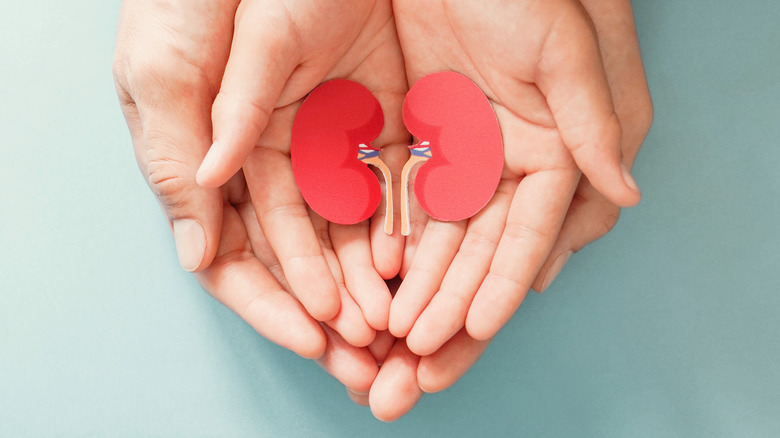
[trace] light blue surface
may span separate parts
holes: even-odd
[[[191,276],[179,269],[172,240],[153,198],[138,174],[112,85],[111,66],[118,1],[81,0],[68,2],[14,2],[4,5],[0,17],[0,311],[0,436],[315,436],[776,437],[780,434],[780,128],[780,3],[774,1],[635,1],[640,37],[656,111],[655,123],[634,169],[645,196],[640,206],[625,212],[614,232],[576,255],[548,293],[531,296],[478,363],[457,385],[441,394],[425,397],[411,413],[394,424],[383,424],[348,400],[340,385],[317,366],[266,341],[204,293]]]

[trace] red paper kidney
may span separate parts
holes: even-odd
[[[338,79],[326,82],[311,92],[299,109],[293,124],[291,143],[292,169],[301,194],[313,210],[330,221],[342,224],[352,224],[368,219],[378,207],[382,196],[379,182],[376,176],[358,157],[358,151],[375,153],[373,149],[367,148],[372,140],[378,137],[383,127],[383,115],[381,106],[373,94],[360,84],[351,81]]]
[[[421,144],[430,147],[430,158],[425,160],[415,176],[414,191],[417,201],[430,216],[443,221],[455,221],[471,217],[484,207],[494,194],[499,182],[504,162],[502,137],[499,125],[491,105],[487,98],[477,85],[465,76],[454,72],[442,72],[426,76],[417,81],[408,93],[403,106],[403,117],[405,125]]]

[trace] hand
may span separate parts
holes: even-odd
[[[625,163],[631,163],[648,131],[652,120],[652,106],[641,61],[630,2],[626,0],[617,0],[606,2],[595,0],[580,0],[595,27],[606,75],[616,114],[623,131],[621,146]],[[381,369],[371,390],[372,408],[376,415],[389,419],[400,417],[415,404],[423,392],[437,392],[449,387],[473,365],[491,340],[478,341],[472,338],[462,328],[431,355],[415,359],[415,355],[407,349],[404,353],[407,365],[402,371]],[[533,282],[535,289],[541,291],[547,287],[562,266],[559,257],[563,254],[564,258],[605,234],[617,222],[619,207],[609,201],[594,188],[586,178],[581,178],[552,250]],[[415,251],[422,247],[418,240],[417,245],[409,245],[404,259],[417,261]],[[409,388],[414,382],[423,391],[417,392],[397,388]],[[405,263],[405,271],[409,271],[409,263]]]
[[[496,4],[431,0],[423,2],[404,0],[393,3],[410,83],[430,72],[451,69],[468,75],[485,91],[497,114],[504,140],[506,166],[496,194],[483,210],[468,221],[449,223],[428,219],[418,212],[418,223],[407,240],[402,271],[406,276],[392,304],[389,329],[397,338],[406,336],[410,350],[422,356],[430,355],[464,326],[471,338],[488,341],[515,312],[551,252],[580,179],[580,169],[595,189],[616,205],[633,206],[641,196],[627,169],[629,156],[623,156],[620,120],[617,116],[596,35],[582,6],[574,0],[546,2],[521,1]]]
[[[398,271],[403,240],[378,235],[372,255],[366,225],[334,231],[336,251],[362,255],[356,264],[343,270],[317,237],[327,226],[314,227],[296,190],[291,191],[289,163],[279,152],[289,148],[280,125],[285,127],[302,97],[322,80],[337,76],[372,79],[365,84],[378,96],[387,114],[396,114],[407,89],[389,1],[335,3],[321,2],[307,9],[297,2],[236,1],[207,2],[134,0],[122,4],[114,71],[118,92],[131,133],[139,165],[171,222],[182,267],[192,271],[202,270],[217,261],[229,264],[236,260],[215,260],[225,212],[221,191],[212,187],[224,183],[243,162],[243,157],[259,144],[246,164],[258,215],[296,296],[313,317],[327,322],[355,345],[367,345],[374,336],[373,329],[386,329],[390,295],[371,262],[387,277]],[[387,118],[385,130],[375,145],[405,143],[407,136],[399,119]],[[366,318],[344,288],[344,283],[363,294],[355,294]],[[208,150],[210,159],[199,165]],[[261,134],[273,145],[258,140]],[[267,127],[269,119],[279,120]]]
[[[392,277],[399,270],[403,239],[384,235],[379,226],[373,229],[374,252],[369,244],[369,223],[346,226],[329,224],[316,215],[310,215],[293,178],[290,160],[290,133],[295,113],[307,94],[323,81],[337,77],[360,82],[376,95],[385,113],[384,131],[372,144],[383,149],[384,159],[391,161],[408,139],[408,135],[400,119],[400,107],[407,89],[400,50],[393,21],[391,3],[387,0],[368,2],[355,0],[348,2],[285,2],[279,11],[269,9],[268,1],[244,1],[237,12],[235,36],[219,92],[213,106],[214,142],[198,174],[199,183],[206,186],[218,185],[242,163],[259,222],[280,262],[292,291],[318,320],[332,313],[317,313],[321,309],[307,305],[334,293],[341,294],[342,310],[337,319],[347,312],[352,315],[338,332],[355,345],[366,345],[369,337],[354,338],[360,310],[372,329],[386,330],[391,296],[381,277]],[[376,215],[383,215],[384,209],[380,206]]]

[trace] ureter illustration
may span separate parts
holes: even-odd
[[[364,144],[360,144],[358,151],[358,159],[364,163],[377,167],[381,172],[385,181],[385,201],[386,205],[384,230],[387,235],[392,235],[393,231],[393,215],[394,217],[393,206],[392,181],[390,171],[386,164],[379,158],[379,150],[371,148]]]
[[[411,230],[410,220],[409,189],[409,175],[416,164],[423,163],[432,157],[430,142],[424,141],[418,145],[410,149],[411,153],[410,157],[403,167],[401,175],[401,202],[400,206],[401,210],[401,235],[408,236]]]

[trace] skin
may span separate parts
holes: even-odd
[[[374,145],[380,147],[407,142],[407,135],[400,119],[400,106],[407,89],[390,1],[334,1],[312,3],[303,1],[234,1],[130,0],[123,2],[118,30],[114,74],[121,105],[130,129],[139,166],[172,225],[181,260],[192,259],[192,241],[205,241],[190,270],[199,272],[208,290],[226,304],[234,297],[236,283],[249,290],[258,289],[251,280],[263,269],[251,260],[254,254],[247,222],[242,232],[231,226],[229,236],[222,224],[239,206],[249,202],[282,269],[292,295],[314,319],[326,322],[353,345],[366,346],[374,339],[375,331],[386,329],[391,296],[381,277],[397,273],[403,246],[401,236],[376,239],[371,248],[368,222],[349,227],[331,225],[309,212],[294,183],[289,160],[289,134],[294,114],[307,93],[324,81],[336,76],[361,82],[376,95],[386,114],[399,114],[385,119],[385,129]],[[264,328],[263,334],[276,341],[287,331],[304,332],[319,347],[299,352],[308,357],[322,351],[325,334],[299,329],[293,323]],[[224,185],[243,166],[248,184],[236,183],[250,194],[229,198]],[[203,234],[180,239],[176,226],[186,220]],[[231,244],[231,252],[219,251],[227,239]],[[387,150],[385,161],[394,162],[393,151]],[[354,262],[341,265],[339,258]]]
[[[407,339],[406,362],[412,362],[414,353],[430,353],[419,358],[416,369],[409,367],[387,370],[381,368],[370,393],[371,409],[379,419],[393,420],[404,414],[403,408],[413,405],[424,392],[438,392],[451,386],[475,363],[491,339],[478,340],[469,335],[464,319],[468,313],[468,288],[460,288],[467,296],[463,303],[447,294],[441,286],[433,300],[415,323]],[[650,127],[652,120],[652,106],[642,64],[630,2],[622,0],[582,0],[579,6],[581,12],[588,13],[582,19],[592,23],[598,43],[599,53],[616,116],[622,130],[621,150],[624,164],[632,163]],[[572,199],[565,212],[560,229],[545,244],[548,250],[539,252],[533,263],[541,268],[528,270],[523,285],[530,284],[538,291],[545,289],[553,279],[548,277],[551,268],[562,254],[576,251],[607,233],[617,222],[620,208],[597,190],[586,177],[579,177]],[[451,224],[419,219],[426,229],[407,241],[403,270],[407,275],[402,286],[409,285],[418,252],[425,251],[425,234],[437,232],[437,237],[446,238],[450,230],[459,238],[477,228],[489,232],[483,223],[498,224],[498,219],[512,214],[511,204],[526,179],[525,175],[517,181],[506,178],[488,207],[465,224]],[[459,251],[454,255],[452,263],[437,271],[439,275],[449,276],[459,258],[472,256],[470,248],[484,244],[488,239],[466,237],[458,241]],[[539,134],[539,144],[557,150],[563,149],[559,143],[541,141],[549,127],[528,125],[526,135]],[[403,7],[415,5],[396,0],[395,7],[402,44],[404,32]],[[395,381],[416,382],[421,392],[411,393],[394,385]],[[481,266],[483,273],[493,268],[489,264],[470,257],[473,265]],[[499,238],[494,235],[491,246],[483,254],[488,259]],[[525,291],[517,289],[519,295],[509,296],[510,304],[525,296]],[[444,311],[460,311],[454,323]],[[435,13],[426,10],[429,26]],[[535,157],[533,149],[525,149],[523,153]],[[455,277],[454,285],[469,278]],[[472,285],[484,280],[474,275]],[[411,61],[406,58],[410,78],[414,77],[409,66]],[[423,267],[437,269],[435,261]],[[493,101],[501,122],[500,107]],[[384,374],[394,374],[392,383]],[[522,98],[533,99],[525,94],[519,93]],[[447,3],[436,2],[438,6],[445,7]],[[549,209],[536,207],[549,214]],[[432,315],[445,322],[436,322]],[[486,43],[482,47],[495,47]],[[391,332],[393,323],[391,312]]]
[[[394,6],[410,84],[427,73],[450,69],[463,72],[477,83],[493,104],[504,137],[505,167],[497,192],[486,208],[468,221],[449,223],[428,219],[425,226],[417,227],[407,243],[404,261],[405,280],[391,305],[390,330],[396,337],[408,337],[409,348],[418,355],[430,355],[464,326],[474,339],[490,340],[518,308],[552,251],[583,171],[591,186],[616,205],[629,206],[638,202],[640,194],[623,169],[622,133],[594,28],[585,10],[576,1],[560,0],[549,2],[520,1],[481,5],[471,2],[429,1],[397,1]]]
[[[476,361],[495,332],[514,311],[532,284],[538,291],[548,286],[559,256],[578,249],[607,232],[616,222],[620,207],[637,203],[639,196],[626,181],[620,162],[630,165],[650,125],[651,109],[628,1],[521,1],[473,9],[479,3],[399,0],[392,3],[401,40],[399,46],[390,2],[236,1],[127,0],[122,3],[114,71],[120,102],[131,132],[139,166],[173,227],[191,218],[203,235],[201,252],[187,268],[194,271],[204,288],[270,340],[316,361],[345,385],[352,400],[369,405],[376,417],[389,422],[409,411],[423,394],[448,388]],[[410,139],[400,120],[400,106],[409,84],[428,72],[452,69],[474,78],[491,99],[505,135],[507,164],[499,191],[485,210],[467,222],[445,223],[429,220],[417,207],[410,239],[384,235],[381,205],[371,223],[346,227],[330,224],[307,209],[296,189],[289,166],[289,132],[296,109],[306,94],[324,80],[341,76],[365,84],[379,99],[385,112],[385,130],[377,142],[397,184]],[[391,308],[389,289],[382,280],[400,273],[406,278]],[[485,32],[485,24],[508,20],[500,32]],[[458,277],[458,266],[476,266],[476,275]]]

